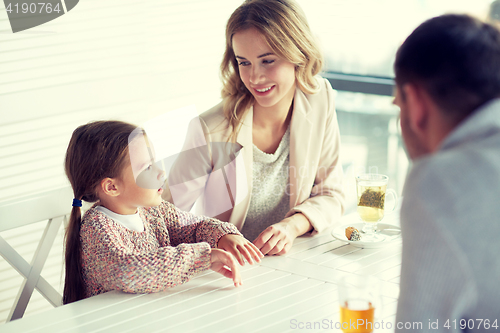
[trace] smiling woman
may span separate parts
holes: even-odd
[[[238,61],[240,77],[245,86],[252,95],[256,101],[254,108],[269,108],[284,109],[278,103],[290,104],[293,96],[295,85],[295,65],[285,59],[278,56],[272,52],[264,37],[259,31],[254,28],[235,33],[233,37],[233,46],[235,57]]]
[[[273,53],[262,34],[253,27],[233,34],[233,49],[238,63],[241,80],[254,99],[253,109],[254,113],[254,131],[260,132],[264,135],[256,135],[253,142],[261,151],[271,154],[275,152],[286,129],[283,125],[278,129],[270,140],[265,134],[269,119],[279,125],[281,119],[286,119],[295,93],[295,65]]]
[[[212,216],[232,223],[265,254],[284,254],[290,249],[296,237],[308,232],[317,233],[338,221],[343,211],[342,171],[339,158],[340,139],[334,103],[334,92],[327,81],[317,76],[322,67],[323,60],[301,8],[292,0],[247,0],[233,12],[226,26],[226,47],[221,67],[223,101],[196,120],[187,136],[184,150],[205,145],[207,151],[216,142],[233,142],[242,146],[234,160],[214,153],[200,154],[211,158],[196,161],[179,158],[169,173],[170,190],[163,197],[182,209],[189,210],[195,205],[197,213]],[[215,168],[222,160],[231,161],[222,176]],[[207,177],[193,177],[197,168],[203,168]]]
[[[286,130],[286,126],[279,126],[272,133],[271,139],[266,133],[269,121],[279,125],[282,119],[286,119],[285,125],[289,122],[288,114],[295,92],[295,65],[283,58],[279,57],[271,51],[263,35],[254,28],[251,28],[234,34],[233,39],[233,49],[238,63],[241,80],[254,99],[253,111],[254,115],[253,131],[258,134],[254,136],[254,144],[262,151],[272,155],[276,150]]]

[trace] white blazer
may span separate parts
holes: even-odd
[[[245,221],[250,201],[252,190],[253,142],[252,138],[253,106],[243,120],[236,141],[239,152],[229,160],[220,152],[214,151],[212,143],[225,143],[232,132],[223,113],[222,102],[191,122],[183,149],[192,153],[180,156],[170,170],[168,180],[170,191],[165,191],[164,198],[184,210],[191,210],[196,201],[194,213],[217,218],[235,224],[240,231]],[[334,103],[334,92],[327,80],[319,77],[320,91],[315,94],[306,94],[297,88],[295,93],[290,128],[289,188],[290,208],[287,217],[299,212],[306,216],[314,228],[313,234],[320,232],[340,219],[344,209],[343,173],[339,157],[340,153],[340,137]]]

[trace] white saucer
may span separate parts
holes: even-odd
[[[356,223],[352,223],[340,226],[334,229],[331,234],[335,238],[342,241],[347,242],[352,245],[357,247],[364,248],[377,248],[401,242],[401,228],[395,225],[383,223],[377,223],[377,233],[380,237],[380,240],[372,241],[363,241],[363,232],[361,231],[364,225],[361,221]],[[361,240],[357,241],[349,241],[345,235],[345,229],[351,226],[359,230],[361,235]]]

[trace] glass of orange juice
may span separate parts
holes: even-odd
[[[342,278],[339,284],[340,322],[341,329],[345,333],[368,333],[374,331],[375,323],[376,318],[380,317],[382,310],[380,291],[381,285],[380,280],[373,276],[349,275]]]

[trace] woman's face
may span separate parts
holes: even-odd
[[[257,104],[262,107],[267,108],[279,106],[289,107],[295,91],[295,65],[282,58],[278,57],[267,44],[263,35],[253,28],[252,28],[235,33],[232,40],[233,50],[239,67],[240,77],[247,88],[255,98]]]

